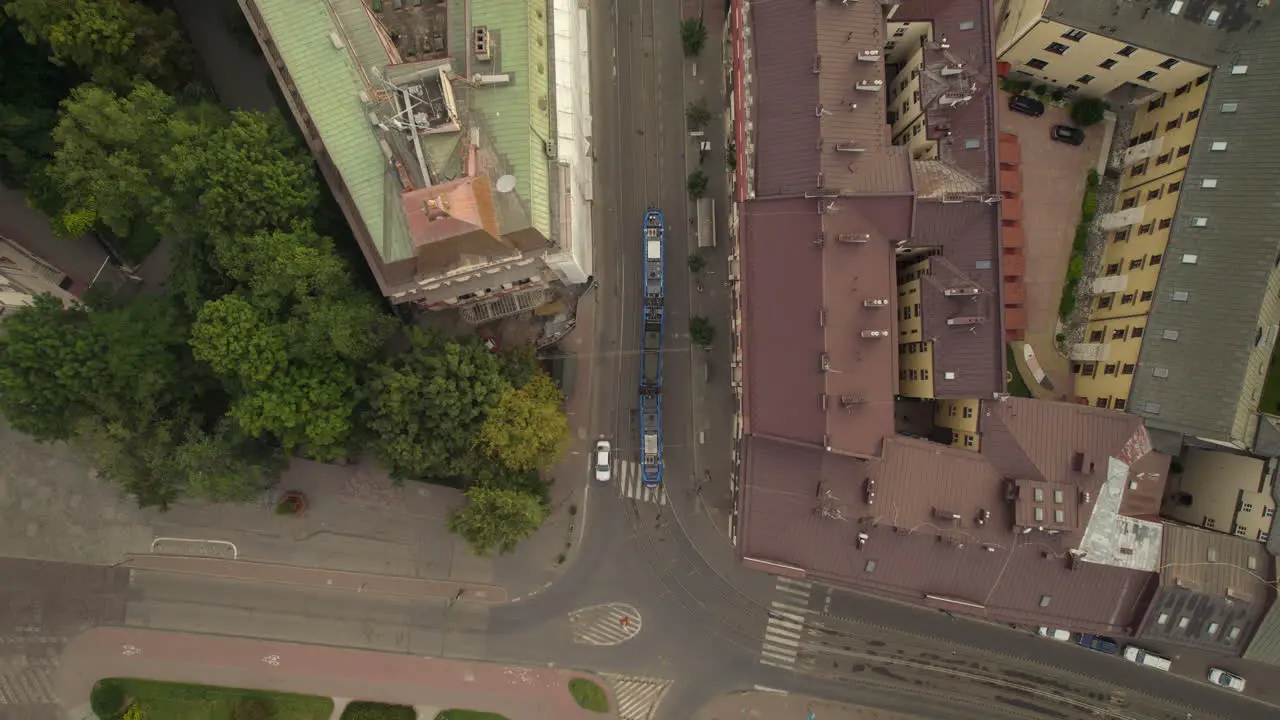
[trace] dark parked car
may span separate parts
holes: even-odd
[[[1084,647],[1109,654],[1113,654],[1117,653],[1119,649],[1118,645],[1112,638],[1090,634],[1082,634],[1078,640],[1078,644]]]
[[[1085,139],[1084,133],[1081,129],[1064,125],[1054,125],[1051,131],[1051,138],[1057,141],[1076,146],[1081,145]]]
[[[1042,116],[1045,110],[1044,104],[1040,101],[1034,98],[1026,96],[1017,95],[1010,98],[1008,106],[1010,110],[1034,117],[1038,117]]]

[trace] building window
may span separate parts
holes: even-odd
[[[1044,608],[1049,607],[1051,602],[1051,595],[1042,595],[1039,600],[1039,607]]]
[[[1150,201],[1157,199],[1161,196],[1163,188],[1158,188],[1148,192],[1147,196],[1147,200]]]
[[[1087,33],[1081,30],[1075,29],[1071,29],[1064,33],[1060,37],[1077,42],[1078,42],[1088,35]]]
[[[1048,62],[1037,58],[1033,58],[1028,60],[1026,64],[1030,67],[1039,70],[1043,70],[1048,64]]]
[[[1235,529],[1234,535],[1245,537],[1248,533],[1248,528],[1242,525],[1238,525]]]
[[[1184,85],[1177,88],[1174,94],[1176,98],[1190,91],[1192,86],[1190,82]]]
[[[1090,362],[1084,364],[1083,369],[1083,374],[1093,377],[1096,375],[1096,363]]]
[[[1122,295],[1121,304],[1124,305],[1132,304],[1136,296],[1132,293],[1129,293]]]
[[[1106,276],[1114,276],[1119,274],[1120,270],[1120,263],[1109,264],[1106,268],[1105,273]]]
[[[1139,234],[1144,235],[1152,233],[1154,225],[1153,223],[1146,223],[1139,226]]]
[[[1215,529],[1215,522],[1213,518],[1205,517],[1204,516],[1202,526],[1208,529]]]
[[[1178,60],[1172,58],[1168,58],[1161,63],[1160,63],[1159,67],[1163,69],[1172,69],[1178,64]]]
[[[1157,253],[1151,255],[1148,262],[1151,266],[1155,266],[1160,264],[1162,260],[1162,253]]]
[[[1239,104],[1236,102],[1223,102],[1220,107],[1220,113],[1234,113],[1238,111]]]
[[[1242,503],[1240,510],[1243,512],[1253,512],[1253,507],[1252,503]]]
[[[907,372],[905,369],[901,370],[900,371],[900,381],[906,381],[907,379]]]
[[[1104,374],[1109,375],[1113,375],[1117,374],[1118,364],[1106,364],[1104,367]]]
[[[974,445],[974,439],[972,435],[965,434],[964,439],[964,446],[967,448],[972,448]]]
[[[1259,530],[1257,533],[1257,539],[1263,542],[1267,541],[1269,537],[1269,533],[1267,531]]]
[[[1122,203],[1122,209],[1129,209],[1135,207],[1137,203],[1137,195],[1125,198]]]
[[[908,29],[904,27],[898,27],[894,32],[894,37],[896,38],[903,37]]]
[[[1091,75],[1086,74],[1077,78],[1076,82],[1082,85],[1086,85],[1090,83],[1095,77]]]
[[[929,380],[929,369],[920,369],[920,380]]]
[[[910,369],[908,375],[911,381],[917,380],[918,376],[917,370],[913,369]]]
[[[1130,271],[1142,269],[1144,266],[1144,258],[1139,258],[1130,261],[1129,266]]]
[[[1117,398],[1114,402],[1113,409],[1120,410],[1124,410],[1126,407],[1126,400]]]
[[[1054,509],[1054,522],[1061,524],[1065,522],[1065,511],[1060,509]],[[1106,400],[1101,398],[1099,407],[1106,407]]]
[[[1183,157],[1189,154],[1191,146],[1189,145],[1184,145],[1178,148],[1177,153],[1177,157]],[[1219,143],[1214,143],[1211,149],[1216,150],[1226,150],[1226,142],[1220,143],[1221,147],[1218,147]]]
[[[1126,335],[1126,328],[1117,328],[1112,331],[1112,340],[1123,340]]]
[[[1090,337],[1090,342],[1097,343],[1102,342],[1104,335],[1104,331],[1100,330],[1096,330],[1091,332]]]
[[[1178,182],[1173,182],[1168,185],[1167,192],[1171,193],[1175,193],[1179,191],[1181,185],[1181,181],[1176,181]]]
[[[1131,171],[1131,177],[1136,177],[1145,173],[1148,166],[1149,160],[1145,160],[1134,166]]]
[[[1172,291],[1171,296],[1171,301],[1181,302],[1185,302],[1189,301],[1189,291]]]
[[[1220,152],[1225,151],[1228,147],[1228,141],[1213,141],[1210,146],[1211,151]],[[1180,147],[1179,153],[1181,156],[1182,152]]]
[[[1034,507],[1034,517],[1035,521],[1040,522],[1044,521],[1045,515],[1044,508],[1040,507]]]
[[[1193,109],[1195,110],[1188,111],[1186,115],[1186,120],[1189,122],[1198,118],[1200,111],[1199,109]]]
[[[1263,518],[1269,518],[1274,517],[1275,509],[1270,507],[1264,507],[1262,514]]]
[[[1127,240],[1129,236],[1129,228],[1125,228],[1115,232],[1113,240],[1115,242],[1119,242]]]
[[[1141,81],[1149,82],[1153,80],[1157,77],[1158,73],[1154,71],[1147,71],[1138,76]]]
[[[1112,305],[1112,296],[1109,294],[1099,298],[1097,304],[1098,309],[1109,309]]]
[[[1072,84],[1068,84],[1065,89],[1067,93],[1072,93],[1080,89],[1078,85]]]
[[[973,417],[974,413],[974,409],[967,406],[963,408],[962,414],[963,418],[969,419]]]
[[[1163,95],[1149,102],[1147,108],[1147,112],[1153,112],[1163,107],[1165,103],[1166,95]],[[1150,139],[1153,133],[1144,133],[1144,139]]]
[[[1202,85],[1209,80],[1211,74],[1207,73],[1198,77],[1195,82],[1195,85],[1198,86]]]
[[[1131,338],[1141,338],[1144,333],[1144,328],[1139,326],[1131,328],[1130,332]],[[1150,296],[1148,292],[1144,292],[1142,295],[1144,300],[1149,300]]]
[[[1063,490],[1059,489],[1054,489],[1053,495],[1054,503],[1059,504],[1063,504],[1065,499],[1065,495]]]
[[[1052,42],[1045,47],[1045,51],[1060,55],[1064,54],[1069,48],[1069,46],[1056,42]]]
[[[1120,50],[1116,54],[1124,57],[1128,57],[1132,55],[1138,49],[1134,46],[1130,45],[1127,45]]]
[[[1180,127],[1182,119],[1180,116],[1167,122],[1165,126],[1165,131],[1168,132]]]
[[[1045,497],[1043,489],[1038,487],[1033,489],[1033,501],[1039,503],[1044,502]]]
[[[1140,300],[1143,302],[1148,302],[1152,299],[1153,295],[1153,291],[1142,291],[1140,295]],[[1136,337],[1140,336],[1140,332],[1134,335]]]
[[[1167,164],[1171,159],[1171,153],[1166,153],[1158,156],[1156,164],[1159,165]]]
[[[1136,366],[1133,364],[1124,364],[1122,370],[1122,374],[1127,375],[1131,375],[1135,372]]]
[[[1159,229],[1166,229],[1170,227],[1172,222],[1171,218],[1160,219],[1158,226]]]
[[[1186,629],[1189,625],[1190,619],[1186,616],[1181,616],[1178,621],[1177,626],[1180,629]]]
[[[1115,66],[1118,62],[1117,60],[1108,58],[1101,63],[1100,62],[1099,67],[1103,69],[1110,69]]]

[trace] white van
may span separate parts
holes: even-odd
[[[1171,661],[1167,658],[1154,654],[1135,646],[1131,645],[1125,647],[1123,654],[1124,658],[1135,663],[1165,671],[1171,670]]]

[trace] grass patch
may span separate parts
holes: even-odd
[[[1259,402],[1259,411],[1272,414],[1280,414],[1280,355],[1273,351],[1269,368]]]
[[[507,720],[506,717],[498,714],[480,711],[460,709],[451,709],[443,711],[436,716],[434,720]]]
[[[410,706],[369,701],[354,701],[345,706],[339,720],[417,720],[416,710]]]
[[[234,688],[165,682],[130,678],[117,678],[101,681],[98,687],[115,685],[120,688],[128,699],[138,704],[147,718],[193,720],[238,720],[242,718],[260,720],[328,720],[334,705],[330,698]]]
[[[603,713],[608,711],[609,707],[607,695],[602,687],[593,681],[583,678],[574,678],[569,681],[569,692],[580,707],[590,711]]]
[[[1033,396],[1021,374],[1019,367],[1016,363],[1014,352],[1012,346],[1006,345],[1006,362],[1010,378],[1007,384],[1006,392],[1015,397],[1032,398]]]

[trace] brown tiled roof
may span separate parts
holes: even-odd
[[[1109,458],[1136,464],[1150,447],[1139,418],[1070,404],[1012,398],[982,403],[980,421],[983,438],[981,454],[899,435],[886,439],[880,459],[856,460],[820,450],[752,436],[746,439],[740,549],[743,556],[804,568],[810,575],[920,602],[932,595],[984,606],[982,610],[948,603],[942,606],[1012,622],[1054,624],[1079,630],[1118,631],[1134,626],[1155,581],[1155,574],[1074,560],[1069,555],[1081,532],[1022,534],[1014,530],[1016,503],[1007,495],[1012,479],[1080,490],[1070,499],[1084,526],[1106,476]],[[867,536],[859,549],[859,533]]]
[[[1171,456],[1158,452],[1151,452],[1131,465],[1127,489],[1123,497],[1120,512],[1123,515],[1160,523],[1159,514],[1171,462]]]
[[[861,193],[907,193],[912,189],[909,152],[905,146],[892,146],[886,118],[885,66],[883,60],[883,9],[875,2],[816,2],[816,52],[821,64],[818,80],[822,116],[820,121],[821,169],[824,175],[824,187],[838,189],[842,194]],[[876,51],[882,58],[872,63],[855,59],[864,51]],[[860,82],[880,84],[880,91],[860,91],[855,88]],[[838,145],[852,142],[861,152],[840,151]]]
[[[935,248],[941,252],[930,260],[930,274],[921,285],[921,301],[925,338],[934,342],[934,392],[938,398],[964,398],[989,397],[1004,390],[1003,341],[1001,330],[1000,281],[996,270],[998,258],[998,212],[997,205],[973,202],[916,201],[913,246]],[[975,295],[946,295],[947,289],[963,287],[966,282],[981,291]],[[954,373],[954,379],[947,379],[947,372]]]
[[[812,66],[817,44],[815,2],[764,2],[751,4],[752,26],[760,31],[753,34],[755,83],[754,98],[755,185],[757,197],[795,196],[815,189],[820,168],[820,157],[815,145],[820,134],[820,123],[815,111],[819,102],[818,81]]]
[[[820,402],[824,387],[819,363],[824,349],[824,332],[819,320],[823,304],[823,248],[816,244],[822,230],[816,199],[783,199],[748,201],[742,239],[744,315],[747,320],[743,335],[745,385],[746,431],[820,445],[825,433],[825,421]]]
[[[1275,566],[1263,543],[1250,539],[1173,523],[1164,526],[1162,562],[1160,580],[1162,586],[1179,586],[1209,595],[1234,598],[1241,601],[1266,602],[1270,597],[1270,576]]]

